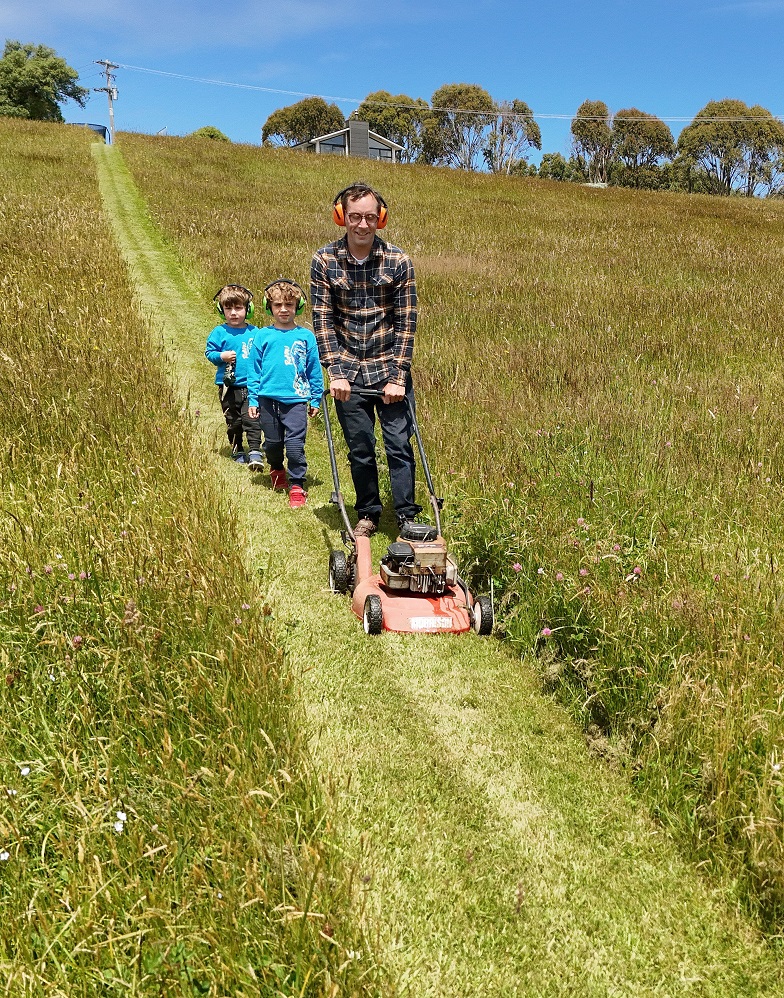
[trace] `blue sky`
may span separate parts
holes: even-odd
[[[613,111],[632,106],[664,118],[690,118],[710,100],[733,97],[783,116],[784,0],[652,0],[607,0],[591,3],[496,0],[367,0],[362,6],[348,0],[261,0],[241,2],[159,0],[0,0],[1,37],[49,45],[79,73],[81,85],[92,88],[105,85],[98,58],[117,62],[116,130],[183,135],[204,125],[214,125],[236,142],[259,143],[262,125],[273,111],[314,93],[335,101],[346,115],[371,91],[382,89],[428,100],[443,83],[479,83],[497,100],[525,99],[539,118],[545,152],[570,152],[569,120],[584,99],[604,100]],[[62,109],[67,120],[108,124],[107,95],[93,92],[84,111],[71,102]],[[182,76],[223,82],[226,86],[178,78]],[[669,121],[675,136],[686,122]]]

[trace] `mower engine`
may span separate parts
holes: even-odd
[[[389,589],[402,590],[425,594],[441,595],[457,581],[457,565],[447,550],[445,541],[434,528],[418,524],[407,524],[396,542],[390,544],[380,563],[380,576],[383,585]]]

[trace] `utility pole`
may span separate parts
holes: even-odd
[[[112,63],[108,60],[95,60],[96,64],[103,66],[106,77],[106,86],[101,88],[92,88],[97,92],[106,92],[108,97],[109,117],[109,127],[111,144],[113,145],[115,140],[114,117],[114,111],[113,102],[118,98],[118,92],[114,84],[115,77],[110,70],[120,68],[117,64]]]

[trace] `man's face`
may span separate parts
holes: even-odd
[[[366,256],[372,247],[378,224],[378,204],[376,198],[370,193],[358,199],[348,201],[345,210],[345,218],[349,247],[354,256]]]

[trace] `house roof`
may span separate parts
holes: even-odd
[[[348,125],[343,128],[336,131],[315,137],[299,145],[305,145],[328,140],[347,133],[351,130]],[[400,151],[404,150],[404,146],[397,143],[371,130],[368,130],[369,137],[382,144]]]

